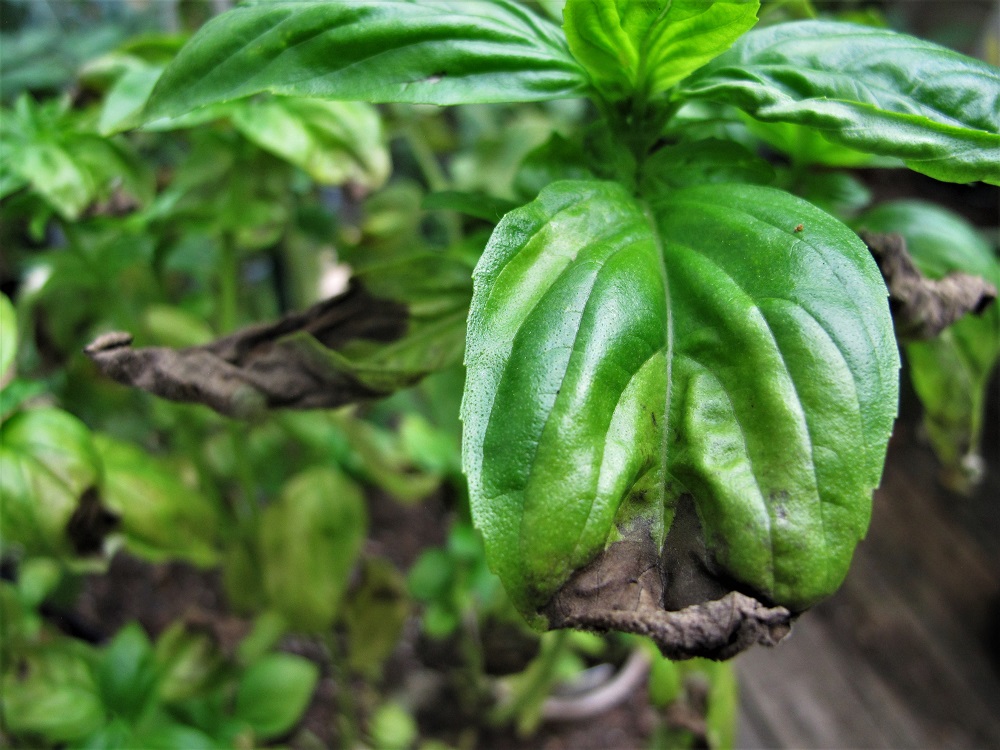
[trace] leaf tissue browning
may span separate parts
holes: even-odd
[[[131,335],[117,332],[99,337],[84,350],[104,374],[117,381],[174,401],[201,403],[225,415],[244,419],[266,408],[331,408],[386,395],[460,359],[468,297],[467,267],[461,262],[419,256],[388,268],[372,267],[364,281],[354,277],[346,293],[318,303],[304,312],[289,314],[275,323],[252,326],[208,344],[180,349],[161,347],[131,348]],[[426,275],[424,280],[400,289],[400,281],[409,274]]]
[[[667,655],[727,657],[753,643],[774,643],[786,633],[793,616],[840,586],[856,544],[865,533],[896,406],[898,365],[883,282],[865,247],[849,229],[811,205],[772,188],[731,184],[654,189],[641,201],[614,182],[557,182],[500,222],[477,268],[468,332],[463,454],[475,522],[484,534],[489,560],[521,612],[539,627],[615,628],[652,636]]]
[[[910,341],[932,339],[968,313],[979,315],[997,299],[997,288],[981,277],[955,271],[940,279],[926,278],[917,268],[908,252],[904,238],[897,234],[882,234],[862,231],[860,235],[875,258],[888,287],[897,334],[901,340]]]

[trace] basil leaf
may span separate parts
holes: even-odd
[[[217,563],[216,538],[219,526],[219,518],[209,500],[181,481],[176,468],[151,456],[129,443],[118,441],[103,435],[95,435],[94,441],[104,469],[102,488],[104,504],[121,518],[121,531],[128,549],[155,563],[179,557],[204,568]]]
[[[667,189],[707,183],[742,182],[756,184],[767,184],[774,181],[775,171],[769,163],[737,143],[713,138],[663,147],[647,159],[641,167],[642,192],[652,193]]]
[[[938,179],[956,182],[981,180],[1000,185],[1000,69],[937,45],[887,30],[837,22],[803,21],[755,30],[739,40],[733,48],[682,83],[679,96],[733,104],[760,120],[795,123],[818,128],[827,139],[860,151],[901,158],[910,168]]]
[[[365,538],[367,521],[364,501],[359,488],[338,471],[324,467],[315,467],[298,474],[286,483],[278,500],[263,511],[258,530],[258,548],[264,588],[271,606],[285,618],[292,630],[317,633],[329,628],[337,615],[353,568]]]
[[[15,361],[18,347],[17,315],[14,307],[7,295],[0,293],[0,383],[3,388],[7,383],[8,371],[12,369]]]
[[[665,91],[730,47],[742,34],[754,26],[759,3],[755,0],[710,1],[700,0],[673,0],[669,2],[635,2],[631,0],[568,0],[564,9],[564,28],[571,52],[585,67],[599,90],[610,99],[623,99],[638,91],[645,99]]]
[[[966,315],[932,340],[907,343],[905,349],[911,380],[924,408],[924,424],[932,446],[943,466],[942,479],[947,486],[959,492],[969,492],[982,477],[983,461],[980,453],[987,394],[991,374],[1000,358],[1000,308],[995,301],[980,315]],[[911,256],[920,271],[931,278],[939,278],[956,271],[980,276],[1000,288],[1000,263],[990,247],[962,217],[935,205],[918,201],[900,201],[881,205],[859,218],[856,226],[879,232],[894,232],[903,236]]]
[[[101,468],[89,432],[84,424],[68,413],[54,408],[43,408],[16,413],[0,426],[0,507],[3,519],[1,546],[20,545],[27,553],[60,557],[92,554],[101,550],[103,536],[110,528],[110,520],[101,506],[98,491]]]
[[[586,83],[582,72],[570,54],[557,26],[509,0],[466,2],[442,0],[359,0],[347,3],[305,0],[258,3],[241,6],[210,21],[194,36],[160,78],[145,112],[148,119],[177,115],[214,102],[230,100],[261,92],[344,100],[452,104],[480,102],[536,101],[582,95]]]
[[[557,182],[500,222],[477,267],[467,340],[463,452],[474,519],[484,536],[488,558],[517,607],[538,626],[551,622],[550,602],[569,579],[619,543],[650,560],[636,560],[632,583],[659,602],[655,585],[635,577],[656,575],[667,532],[684,498],[692,498],[715,572],[757,591],[763,598],[800,610],[837,589],[869,520],[872,487],[878,483],[896,403],[898,362],[883,282],[866,248],[850,230],[812,205],[774,189],[743,185],[709,185],[655,193],[648,209],[613,182]]]
[[[371,106],[361,102],[329,102],[289,97],[274,97],[235,102],[231,117],[233,125],[246,137],[261,147],[303,169],[319,183],[332,185],[352,181],[370,188],[380,187],[388,177],[390,168],[388,151],[383,142],[382,124],[378,114]]]
[[[289,732],[301,717],[309,703],[319,678],[319,669],[314,663],[304,657],[282,653],[275,653],[266,656],[246,670],[240,681],[235,700],[235,715],[237,719],[244,721],[252,728],[256,739],[263,740],[273,739]]]
[[[854,547],[868,529],[872,491],[879,482],[898,397],[898,359],[884,283],[864,244],[846,226],[804,201],[772,188],[738,185],[704,185],[653,197],[653,207],[662,236],[670,281],[673,334],[669,467],[677,495],[692,494],[710,551],[728,574],[792,609],[804,608],[835,591],[846,574]]]

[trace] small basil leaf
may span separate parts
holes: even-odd
[[[517,206],[514,202],[482,193],[454,191],[438,191],[427,195],[422,202],[422,208],[429,210],[452,210],[494,224],[498,222],[505,214]]]
[[[0,426],[0,508],[3,517],[2,542],[5,547],[12,544],[20,545],[29,553],[65,557],[74,554],[88,555],[100,551],[104,534],[111,529],[112,520],[101,506],[98,490],[100,478],[100,461],[86,426],[66,412],[51,407],[16,413]]]
[[[147,119],[178,115],[214,102],[236,99],[261,92],[344,100],[449,104],[484,102],[533,101],[579,96],[584,91],[584,75],[568,50],[557,26],[510,0],[483,2],[453,2],[446,0],[361,0],[350,2],[303,1],[254,3],[239,7],[205,24],[162,75],[147,106]]]
[[[134,723],[138,721],[154,697],[159,677],[151,642],[138,623],[131,623],[121,629],[104,651],[97,665],[96,676],[103,702],[109,711]]]
[[[775,171],[770,164],[737,143],[710,138],[661,148],[645,161],[641,168],[641,191],[648,194],[669,188],[675,188],[708,183],[737,182],[756,184],[768,184],[774,181]]]
[[[828,21],[801,21],[760,29],[748,33],[728,51],[682,83],[679,96],[733,104],[760,120],[795,123],[819,129],[826,138],[857,150],[902,159],[912,169],[941,180],[963,182],[979,180],[1000,184],[1000,69],[926,41],[882,29]]]
[[[0,294],[0,385],[6,385],[8,372],[13,366],[17,354],[18,342],[17,317],[14,307],[6,294]]]
[[[350,180],[373,189],[381,186],[387,178],[390,168],[388,151],[384,144],[380,117],[373,107],[361,102],[330,102],[290,97],[270,97],[236,102],[232,108],[231,122],[243,135],[261,147],[303,169],[320,184],[341,184]]]
[[[287,733],[301,717],[309,702],[319,677],[318,667],[312,662],[302,657],[284,653],[265,656],[247,670],[240,681],[236,697],[235,714],[237,718],[249,724],[257,738],[264,740],[275,738]]]
[[[174,467],[149,455],[132,444],[116,440],[104,435],[96,435],[94,441],[104,469],[102,492],[105,505],[119,516],[126,546],[132,552],[152,561],[164,561],[178,557],[200,566],[210,566],[217,562],[216,540],[220,523],[216,511],[208,499],[182,481]]]
[[[724,51],[756,23],[757,0],[708,1],[704,0],[673,0],[669,2],[633,2],[629,0],[568,0],[564,10],[564,27],[571,52],[585,67],[599,89],[611,99],[622,99],[636,92],[647,98],[663,92]]]
[[[995,301],[980,315],[966,315],[932,340],[908,343],[905,347],[912,382],[924,408],[924,423],[933,448],[943,466],[942,478],[946,485],[959,492],[969,492],[982,477],[983,461],[980,453],[988,384],[1000,355],[1000,307]],[[918,201],[899,201],[880,205],[857,219],[856,226],[874,231],[899,233],[906,240],[908,251],[921,272],[932,278],[940,278],[952,272],[963,272],[980,276],[1000,289],[1000,263],[991,248],[963,218],[938,206]]]

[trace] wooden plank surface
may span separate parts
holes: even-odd
[[[989,482],[972,497],[959,497],[940,488],[936,481],[936,463],[930,451],[919,441],[917,425],[906,421],[897,426],[881,488],[876,494],[870,535],[859,547],[843,589],[797,621],[791,637],[774,650],[754,649],[736,662],[741,678],[740,748],[1000,748],[1000,665],[998,659],[1000,596],[1000,468],[995,411],[990,417],[986,446],[991,462]]]

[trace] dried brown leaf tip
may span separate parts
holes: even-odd
[[[774,646],[790,632],[794,614],[784,607],[770,607],[746,594],[735,591],[675,609],[666,609],[671,597],[700,596],[705,587],[684,580],[681,586],[689,590],[680,593],[665,591],[664,581],[670,589],[672,584],[651,536],[637,528],[624,539],[609,546],[596,560],[576,572],[551,601],[545,611],[551,628],[572,628],[600,631],[612,630],[633,633],[651,638],[666,657],[677,660],[696,657],[728,659],[754,645]]]
[[[956,272],[939,279],[930,279],[921,274],[907,251],[905,240],[899,234],[883,234],[863,231],[859,233],[878,265],[889,291],[889,299],[898,338],[905,341],[930,339],[967,314],[981,314],[997,297],[997,288],[980,277]]]
[[[364,380],[349,360],[337,356],[337,351],[353,340],[389,342],[399,339],[407,330],[408,310],[404,304],[372,296],[360,283],[353,283],[345,293],[317,304],[303,312],[290,314],[273,323],[248,327],[204,346],[175,349],[163,347],[133,348],[130,334],[117,332],[101,335],[84,350],[104,374],[117,381],[174,401],[201,403],[227,416],[246,418],[268,408],[332,408],[361,400],[387,395],[391,390]]]

